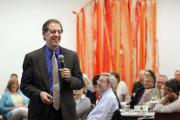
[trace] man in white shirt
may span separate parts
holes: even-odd
[[[156,83],[155,86],[155,92],[154,90],[155,97],[158,101],[158,98],[160,100],[163,96],[163,90],[165,83],[168,79],[166,75],[162,74],[159,74],[157,77]]]
[[[88,116],[87,120],[111,120],[114,112],[118,109],[118,101],[112,89],[113,81],[114,78],[113,77],[110,73],[102,73],[101,72],[100,77],[97,82],[98,84],[98,90],[102,93],[102,97],[95,107],[90,113]]]

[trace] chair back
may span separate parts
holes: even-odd
[[[155,113],[155,115],[154,120],[180,120],[180,112],[177,112],[173,113]]]

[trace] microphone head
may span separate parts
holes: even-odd
[[[60,63],[60,68],[65,68],[64,60],[64,56],[62,54],[58,56]]]
[[[64,56],[62,54],[58,56],[60,61],[60,62],[64,62]]]

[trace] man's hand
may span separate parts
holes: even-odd
[[[53,100],[53,98],[49,93],[41,91],[43,92],[40,93],[40,97],[42,101],[42,102],[49,105],[52,104]]]
[[[71,76],[70,70],[67,68],[62,68],[64,69],[60,69],[60,73],[62,78],[64,78],[64,80],[69,81]]]

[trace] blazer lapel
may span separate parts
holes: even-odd
[[[41,75],[43,78],[44,83],[48,91],[50,92],[50,91],[49,87],[50,89],[49,81],[48,72],[46,60],[45,52],[44,47],[40,49],[40,51],[38,63]]]

